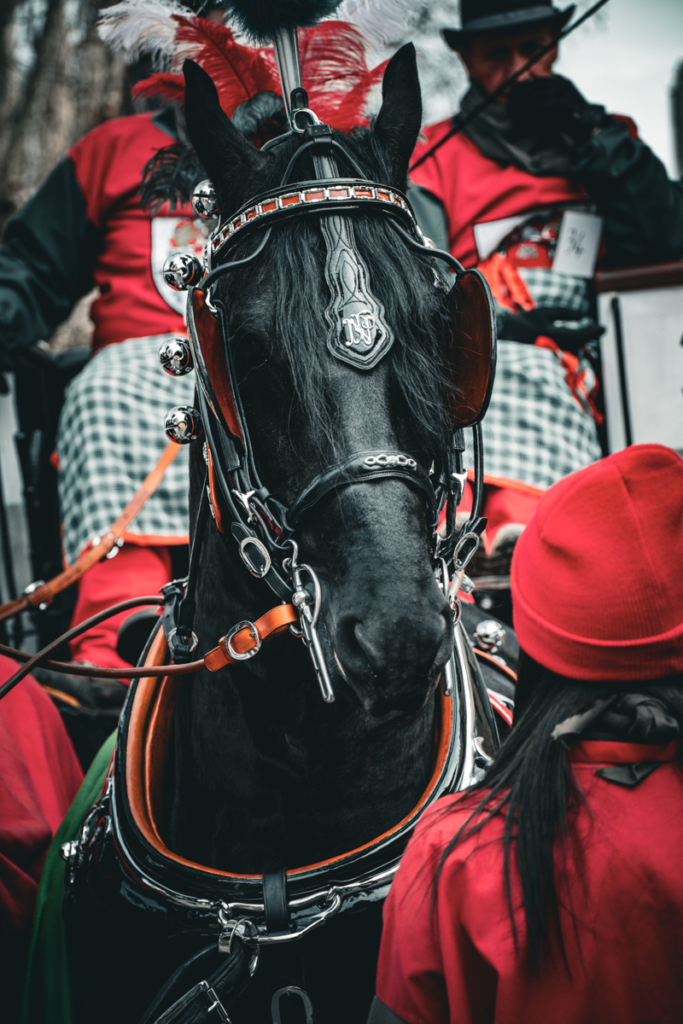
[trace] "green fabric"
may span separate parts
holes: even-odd
[[[65,928],[62,916],[65,866],[58,853],[63,843],[78,838],[81,826],[87,812],[100,796],[113,750],[116,736],[115,731],[105,742],[96,756],[69,810],[55,835],[47,856],[38,892],[23,1000],[21,1024],[72,1024],[72,1008]]]

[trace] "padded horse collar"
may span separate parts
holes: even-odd
[[[161,837],[164,765],[169,747],[173,708],[180,681],[174,677],[140,679],[133,683],[121,716],[115,752],[101,798],[86,817],[79,840],[65,844],[61,854],[67,862],[67,891],[71,896],[87,890],[99,905],[111,907],[112,898],[137,912],[142,908],[169,932],[216,934],[221,949],[226,950],[235,932],[253,949],[297,941],[339,914],[385,899],[407,842],[420,815],[441,796],[465,789],[480,778],[496,746],[495,729],[484,683],[463,629],[456,627],[458,666],[455,694],[448,696],[437,690],[438,709],[432,774],[426,789],[416,806],[396,826],[355,850],[286,872],[279,914],[269,913],[268,878],[209,868],[171,852]],[[168,650],[161,632],[152,643],[146,665],[163,664]]]

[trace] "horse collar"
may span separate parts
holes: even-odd
[[[426,790],[413,810],[393,828],[355,850],[286,872],[286,923],[268,927],[263,875],[238,874],[204,866],[171,852],[162,839],[161,824],[164,765],[170,741],[170,727],[179,681],[173,677],[140,679],[132,686],[121,717],[116,746],[102,797],[86,818],[79,842],[65,844],[63,855],[69,864],[67,888],[84,886],[101,900],[113,897],[133,907],[143,906],[171,931],[217,934],[225,948],[236,928],[243,939],[256,947],[298,940],[339,913],[384,899],[416,821],[440,796],[468,787],[490,758],[479,749],[492,737],[481,715],[481,697],[472,692],[484,684],[467,666],[469,648],[463,636],[465,662],[458,671],[458,693],[449,698],[438,689],[440,705],[435,736],[434,767]],[[161,632],[151,648],[148,664],[163,664],[167,649]]]

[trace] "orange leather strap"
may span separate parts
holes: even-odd
[[[244,627],[232,636],[230,642],[233,650],[239,654],[245,654],[257,646],[257,642],[253,636],[252,625],[259,637],[261,642],[284,631],[292,624],[298,622],[298,613],[292,604],[282,604],[270,610],[252,624]],[[216,648],[207,653],[204,659],[204,667],[210,671],[215,672],[229,664],[235,663],[236,659],[232,657],[228,649],[227,637],[223,637]]]
[[[220,533],[225,534],[225,528],[222,521],[222,515],[217,495],[217,491],[215,479],[215,474],[210,446],[207,443],[206,449],[208,476],[209,492],[212,509],[216,526]]]
[[[502,664],[488,652],[484,651],[477,647],[473,647],[475,655],[481,660],[487,662],[500,673],[506,675],[516,686],[517,680],[517,673],[508,666]]]
[[[167,447],[158,462],[129,503],[107,533],[97,544],[90,547],[68,568],[46,583],[42,584],[30,593],[1,606],[0,607],[0,622],[10,618],[31,607],[36,607],[45,602],[49,603],[55,595],[61,592],[80,579],[93,565],[102,560],[113,548],[142,507],[155,491],[162,479],[166,470],[180,452],[180,446],[171,441]]]

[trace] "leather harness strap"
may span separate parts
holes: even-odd
[[[193,674],[204,669],[215,672],[228,665],[243,660],[247,660],[259,651],[264,641],[284,631],[291,625],[299,623],[299,615],[292,604],[281,604],[271,609],[253,623],[245,620],[236,625],[205,658],[186,663],[166,665],[158,667],[146,666],[124,669],[110,669],[95,665],[89,666],[49,660],[24,652],[0,644],[0,652],[25,663],[40,664],[58,672],[86,677],[119,678],[130,678],[176,676]],[[164,599],[155,597],[150,599],[140,599],[139,603],[162,603]],[[89,628],[90,620],[76,628],[68,633]],[[54,644],[38,654],[47,654],[52,651]],[[5,687],[0,687],[0,698],[3,694]]]
[[[263,641],[282,632],[299,621],[299,615],[292,604],[282,604],[271,609],[253,623],[249,622],[241,622],[228,634],[219,641],[219,645],[204,656],[204,667],[214,673],[225,666],[241,660],[246,660],[258,652]]]
[[[290,930],[290,925],[287,901],[287,892],[286,888],[287,878],[285,868],[263,872],[263,897],[266,925],[269,932],[274,933],[282,933]]]
[[[363,179],[351,179],[334,177],[287,185],[257,197],[242,208],[222,226],[211,238],[211,248],[213,261],[223,254],[237,233],[254,226],[290,218],[294,214],[302,212],[329,213],[362,209],[379,209],[397,216],[412,226],[414,219],[406,197],[396,189]]]
[[[181,450],[179,445],[170,442],[157,463],[121,514],[104,537],[87,549],[72,565],[49,581],[36,586],[32,591],[0,607],[0,623],[32,607],[50,603],[55,596],[76,582],[93,566],[109,554],[123,535],[126,529],[158,487],[167,469]]]
[[[373,451],[354,452],[342,462],[328,467],[316,476],[297,497],[286,513],[287,525],[290,531],[295,527],[302,514],[317,504],[327,493],[339,489],[340,484],[362,483],[394,477],[403,480],[421,493],[433,521],[437,513],[437,498],[428,474],[413,458],[399,451]]]

